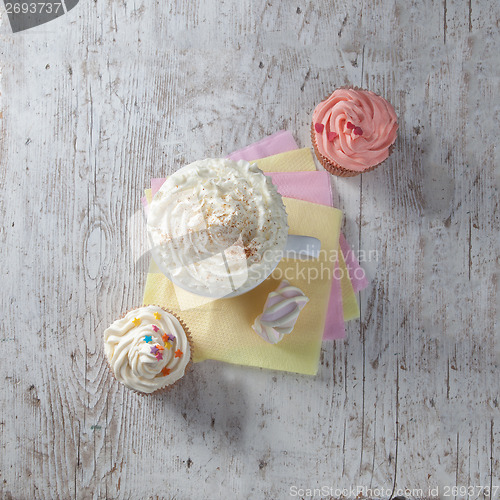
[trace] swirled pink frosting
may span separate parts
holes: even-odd
[[[396,139],[398,126],[396,113],[390,103],[371,91],[347,89],[337,89],[330,97],[318,104],[313,113],[313,123],[317,149],[320,154],[343,168],[356,171],[362,171],[378,164],[385,160],[389,154],[389,149]]]

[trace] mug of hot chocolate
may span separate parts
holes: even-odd
[[[204,159],[190,164],[180,169],[168,178],[153,198],[148,211],[147,230],[153,258],[159,269],[178,286],[195,294],[215,298],[236,296],[248,292],[264,281],[274,270],[288,250],[298,255],[313,257],[319,253],[319,241],[313,238],[288,235],[287,213],[281,196],[272,182],[256,165],[242,160],[236,162],[228,159]]]

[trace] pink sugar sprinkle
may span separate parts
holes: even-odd
[[[354,128],[353,132],[358,135],[360,136],[363,135],[363,130],[358,126]]]
[[[324,128],[324,125],[320,123],[316,123],[315,126],[315,128],[316,132],[320,133],[323,132]]]
[[[347,128],[351,130],[355,128],[355,125],[353,123],[349,122],[347,122],[346,125]]]
[[[338,134],[334,132],[329,132],[328,131],[327,136],[328,141],[332,142],[337,136],[338,138]]]

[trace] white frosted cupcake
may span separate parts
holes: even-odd
[[[191,360],[192,350],[189,332],[184,323],[172,313],[153,305],[147,305],[130,311],[123,317],[112,323],[104,332],[104,349],[110,367],[116,379],[131,389],[143,393],[150,394],[156,391],[168,388],[183,376]]]

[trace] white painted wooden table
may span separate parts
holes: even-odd
[[[499,349],[498,330],[499,230],[500,4],[483,0],[456,1],[350,0],[303,2],[233,0],[179,1],[82,0],[69,14],[38,28],[12,35],[2,8],[1,47],[1,96],[0,247],[2,270],[0,345],[0,496],[5,499],[72,498],[280,499],[317,493],[315,498],[337,497],[343,488],[382,488],[381,497],[397,496],[406,487],[408,497],[430,496],[438,487],[441,498],[468,498],[445,487],[500,487]],[[377,91],[394,103],[401,121],[396,151],[383,168],[353,179],[333,179],[336,204],[345,212],[344,233],[356,250],[377,251],[378,259],[363,263],[372,283],[360,296],[361,320],[349,323],[347,340],[323,345],[319,374],[315,378],[209,362],[201,363],[170,395],[143,399],[114,382],[105,364],[101,342],[102,330],[123,311],[140,304],[148,266],[139,197],[151,178],[164,175],[197,158],[222,155],[280,129],[291,129],[301,146],[307,146],[310,115],[315,103],[335,88],[349,83]]]

